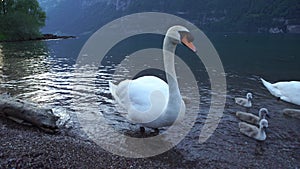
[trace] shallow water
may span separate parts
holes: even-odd
[[[163,161],[167,159],[181,159],[177,162],[184,162],[203,161],[203,163],[223,163],[233,167],[258,167],[262,165],[278,166],[280,168],[295,168],[300,167],[300,121],[284,116],[281,111],[285,108],[299,108],[299,106],[276,100],[261,84],[260,77],[272,82],[283,80],[300,80],[300,51],[298,47],[300,40],[299,35],[209,35],[219,54],[224,66],[227,84],[226,104],[220,123],[209,139],[201,145],[198,141],[200,133],[208,113],[212,94],[208,77],[206,70],[201,61],[190,52],[181,47],[177,51],[179,56],[183,55],[192,55],[188,59],[182,58],[194,74],[196,81],[196,86],[188,84],[184,81],[185,77],[179,73],[184,71],[181,67],[177,68],[181,94],[189,100],[187,107],[187,116],[196,116],[196,120],[192,127],[182,141],[169,151],[156,157]],[[138,67],[124,64],[120,65],[120,61],[130,59],[127,55],[140,49],[153,47],[160,48],[162,37],[158,36],[148,36],[150,40],[144,43],[135,44],[145,37],[135,37],[117,45],[117,47],[108,53],[101,68],[88,65],[78,68],[76,64],[76,59],[85,38],[59,41],[26,42],[18,43],[0,43],[0,91],[10,93],[18,98],[27,99],[37,103],[50,105],[59,111],[64,110],[73,117],[74,123],[79,119],[85,119],[84,124],[89,124],[89,129],[95,129],[95,131],[86,131],[91,138],[96,131],[102,133],[96,136],[101,138],[109,138],[111,144],[121,141],[111,131],[101,127],[97,118],[104,117],[106,123],[110,125],[117,132],[134,137],[140,137],[139,126],[129,122],[120,114],[121,110],[116,107],[108,88],[108,80],[118,82],[130,76],[130,71]],[[267,133],[268,137],[265,142],[258,142],[242,135],[238,130],[238,121],[234,114],[237,110],[247,110],[233,103],[233,97],[243,97],[248,92],[253,92],[253,107],[249,111],[256,114],[260,108],[265,107],[270,111],[269,127]],[[164,79],[163,72],[152,69],[148,69],[137,75],[154,74]],[[174,145],[173,138],[165,137],[163,143]],[[122,145],[130,144],[124,139]],[[165,133],[168,128],[164,128],[160,132]],[[151,136],[151,129],[145,131]],[[152,63],[146,63],[142,66],[146,67]],[[160,61],[158,57],[155,63]],[[126,147],[122,147],[126,153]],[[86,130],[83,126],[81,130]]]

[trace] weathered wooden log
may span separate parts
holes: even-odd
[[[51,132],[51,133],[55,132],[58,128],[57,124],[57,120],[60,118],[54,114],[51,109],[44,107],[42,107],[36,104],[28,102],[23,100],[17,99],[6,94],[2,94],[1,96],[0,94],[0,114],[3,114],[5,118],[6,117],[11,119],[19,123],[23,124],[28,123],[37,127],[47,132]]]
[[[287,116],[289,116],[295,118],[300,119],[300,109],[289,109],[287,108],[283,110],[283,114]]]

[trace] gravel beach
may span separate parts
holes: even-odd
[[[178,163],[182,158],[176,154],[176,151],[170,151],[156,157],[144,159],[131,159],[114,155],[104,150],[94,143],[88,140],[67,132],[54,134],[48,134],[34,127],[20,125],[10,120],[0,117],[0,145],[1,143],[0,151],[0,168],[81,168],[197,168],[198,164],[196,163]]]

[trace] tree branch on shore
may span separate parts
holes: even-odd
[[[22,100],[14,98],[9,95],[5,94],[1,94],[3,95],[0,95],[0,114],[5,117],[15,121],[16,122],[22,124],[28,124],[33,125],[47,132],[54,133],[58,127],[57,122],[59,118],[58,116],[54,115],[54,114],[51,109],[44,107],[39,106],[39,105]]]

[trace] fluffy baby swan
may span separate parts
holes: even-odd
[[[289,109],[287,108],[283,110],[283,114],[294,118],[300,119],[300,109]]]
[[[264,141],[265,140],[267,136],[266,135],[266,129],[268,126],[268,121],[265,119],[261,119],[261,121],[259,123],[259,128],[258,128],[255,126],[244,122],[240,122],[239,124],[240,132],[245,135],[252,138],[260,141]]]
[[[252,106],[252,105],[251,101],[253,97],[252,98],[252,93],[247,93],[246,98],[235,98],[235,103],[248,108]]]
[[[267,109],[265,108],[261,108],[259,111],[259,116],[253,115],[255,114],[245,112],[239,111],[236,112],[236,115],[240,120],[250,123],[250,124],[259,125],[259,123],[261,119],[265,119],[267,115],[267,117],[269,117],[269,113]]]

